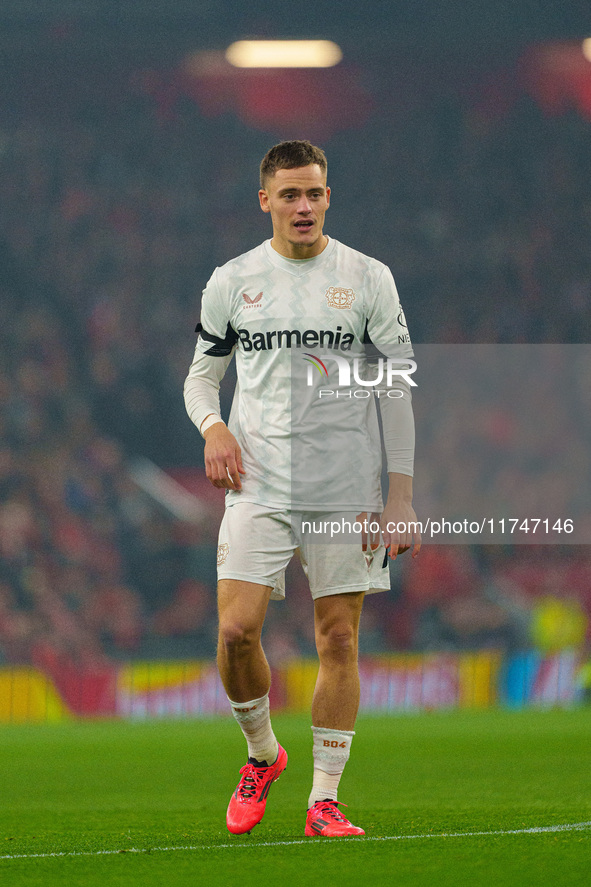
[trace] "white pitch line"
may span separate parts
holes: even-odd
[[[184,851],[204,851],[230,848],[237,849],[253,849],[261,847],[282,847],[318,843],[307,838],[288,841],[248,842],[237,842],[218,844],[141,848],[123,848],[115,850],[82,851],[5,855],[0,856],[0,860],[39,859],[44,858],[108,856],[130,853],[140,854],[144,853]],[[419,839],[503,836],[565,832],[591,830],[591,820],[572,824],[561,824],[552,826],[534,827],[512,830],[506,830],[448,833],[436,833],[384,836],[363,836],[347,838],[343,843],[365,842],[397,841]]]

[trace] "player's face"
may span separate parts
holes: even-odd
[[[284,257],[300,259],[313,257],[321,253],[326,246],[327,240],[323,233],[324,216],[330,200],[330,189],[326,185],[325,175],[317,164],[293,169],[278,169],[274,176],[267,179],[265,188],[259,191],[260,204],[263,211],[271,214],[273,229],[272,247]]]

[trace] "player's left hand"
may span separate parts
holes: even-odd
[[[380,519],[383,537],[388,556],[394,561],[398,555],[412,548],[412,557],[415,558],[419,553],[422,542],[420,529],[414,509],[411,503],[405,500],[393,500],[389,498]]]
[[[380,547],[381,541],[380,518],[380,513],[374,513],[362,512],[356,516],[356,521],[362,524],[362,529],[361,533],[362,549],[363,552],[374,552]]]

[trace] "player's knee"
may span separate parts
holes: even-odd
[[[317,635],[317,647],[320,658],[329,658],[341,661],[346,661],[357,656],[357,634],[353,626],[345,623],[336,623],[324,629],[320,629]]]
[[[236,622],[225,624],[221,624],[219,631],[219,641],[229,655],[242,655],[246,654],[258,644],[259,637],[259,633],[257,629],[244,623]]]

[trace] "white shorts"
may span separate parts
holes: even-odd
[[[357,526],[352,526],[356,517],[340,512],[335,514],[290,512],[249,502],[238,502],[226,508],[220,528],[217,558],[219,579],[236,579],[272,587],[271,599],[285,599],[285,571],[294,553],[298,551],[314,599],[335,594],[363,591],[371,593],[390,589],[389,565],[384,565],[386,552],[381,536],[374,541],[375,551],[362,538]],[[321,523],[326,530],[327,524],[335,526],[344,522],[354,530],[347,535],[348,541],[324,541],[331,536],[320,533]]]

